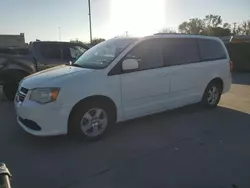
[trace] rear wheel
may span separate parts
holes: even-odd
[[[81,105],[77,107],[77,108],[73,113],[71,119],[70,117],[69,126],[69,133],[79,138],[82,138],[91,141],[97,140],[101,138],[105,134],[109,127],[113,122],[112,117],[112,115],[108,108],[104,105],[96,103],[85,103]]]
[[[203,95],[202,100],[202,104],[206,107],[210,108],[214,108],[217,107],[218,104],[220,100],[222,92],[222,84],[220,82],[216,81],[213,81],[209,83]]]

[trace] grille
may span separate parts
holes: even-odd
[[[18,102],[23,102],[28,92],[28,89],[27,89],[23,87],[21,87],[17,94],[19,96],[16,98]]]
[[[26,95],[28,93],[28,89],[27,89],[23,87],[21,87],[20,92],[24,93]]]

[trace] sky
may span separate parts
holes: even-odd
[[[191,18],[202,18],[208,14],[214,14],[221,15],[224,22],[241,22],[244,20],[250,20],[250,0],[159,0],[91,0],[92,22],[93,38],[103,38],[107,39],[115,36],[122,35],[127,31],[129,35],[136,36],[140,36],[149,35],[157,32],[164,28],[169,28],[177,30],[179,24]],[[87,42],[89,41],[88,3],[88,0],[0,0],[0,34],[14,34],[25,33],[25,38],[26,42],[32,41],[37,39],[42,40],[58,40],[67,41],[76,39]]]

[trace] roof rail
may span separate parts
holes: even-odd
[[[156,33],[153,35],[186,35],[188,34],[176,33],[166,33],[162,32],[164,33]]]

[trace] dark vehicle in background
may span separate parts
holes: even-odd
[[[5,48],[0,48],[0,54],[6,54],[19,55],[17,54],[22,55],[27,55],[29,52],[28,48],[12,47],[7,47]]]
[[[30,43],[27,48],[10,48],[0,49],[0,85],[2,85],[3,91],[8,100],[13,100],[20,81],[25,77],[31,74],[51,67],[69,63],[69,61],[74,61],[89,48],[82,44],[78,43],[64,42],[40,41],[36,41]]]
[[[239,71],[250,71],[250,42],[240,42],[234,43],[230,42],[232,43],[227,43],[226,46],[231,59],[234,63],[234,70]]]
[[[234,63],[234,70],[239,71],[250,71],[250,36],[248,35],[237,35],[233,36],[229,36],[221,37],[221,38],[225,44],[231,59]]]

